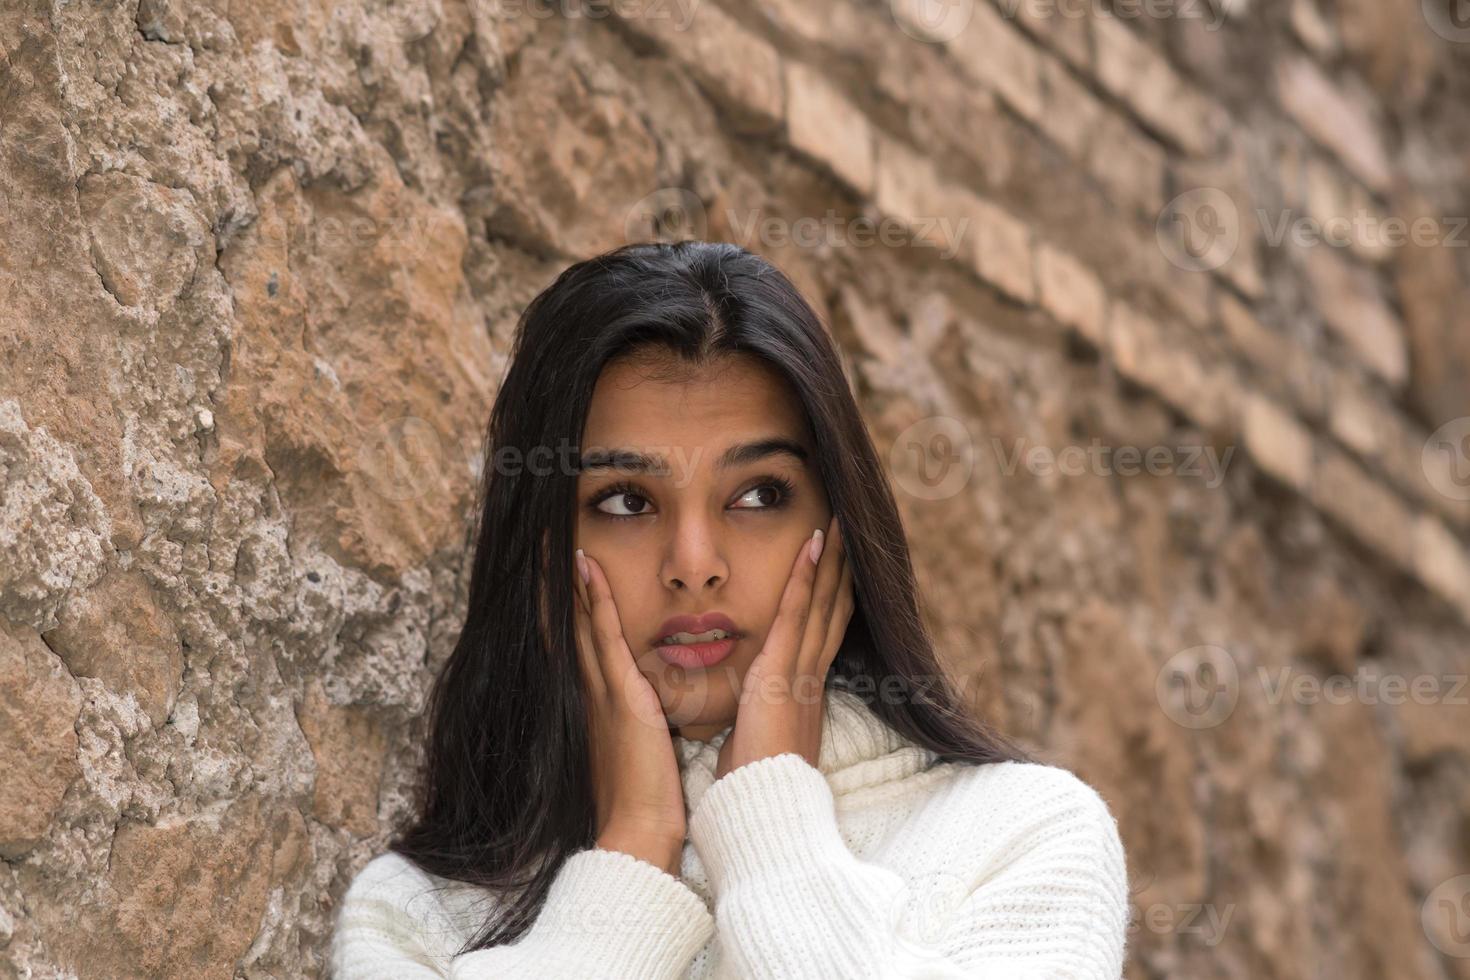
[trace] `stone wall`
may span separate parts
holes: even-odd
[[[562,5],[527,0],[12,2],[0,6],[0,873],[0,977],[288,977],[320,975],[337,897],[407,810],[424,696],[463,616],[467,529],[484,424],[519,308],[569,262],[636,237],[683,235],[737,240],[786,268],[833,327],[899,494],[934,629],[980,710],[1104,792],[1125,832],[1134,908],[1129,977],[1470,978],[1470,641],[1470,230],[1470,29],[1451,0],[993,0],[728,0]]]

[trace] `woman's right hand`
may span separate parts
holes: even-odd
[[[666,718],[657,692],[638,669],[625,638],[609,584],[598,562],[578,549],[575,612],[577,648],[589,699],[589,727],[599,848],[624,851],[678,876],[687,827],[682,783]]]

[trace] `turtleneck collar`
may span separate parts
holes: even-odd
[[[836,798],[867,786],[902,778],[927,767],[936,757],[935,753],[912,742],[882,722],[856,694],[842,688],[828,687],[824,690],[825,708],[818,767],[827,780]],[[672,735],[675,753],[680,770],[688,812],[692,814],[703,794],[713,782],[720,748],[734,727],[732,723],[706,741]]]

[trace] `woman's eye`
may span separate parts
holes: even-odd
[[[605,489],[602,496],[591,505],[598,512],[615,519],[640,517],[653,513],[650,499],[632,487],[614,486]],[[745,491],[732,506],[736,509],[755,510],[774,510],[787,506],[794,493],[794,484],[783,478],[771,477]]]
[[[620,511],[608,509],[607,504],[620,504],[625,508],[630,506],[629,501],[642,502],[645,506],[648,500],[639,494],[630,492],[623,492],[611,495],[598,502],[597,509],[612,516],[623,517],[638,516],[645,512],[641,506],[634,506],[629,510]]]
[[[783,497],[783,492],[780,487],[772,484],[763,484],[749,490],[739,498],[740,502],[754,498],[757,502],[756,506],[740,509],[764,509],[776,506],[780,503]]]

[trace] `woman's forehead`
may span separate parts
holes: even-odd
[[[720,473],[758,462],[766,463],[777,462],[806,468],[814,462],[810,446],[798,440],[778,435],[765,435],[731,443],[721,448],[700,445],[688,447],[682,445],[649,447],[583,445],[579,458],[581,472],[588,475],[626,476],[636,474],[687,482],[696,471],[709,470],[717,477]]]
[[[682,378],[666,361],[652,374],[641,364],[617,363],[605,368],[595,387],[583,433],[583,445],[645,450],[663,446],[718,453],[734,443],[777,436],[801,442],[807,429],[801,407],[783,376],[754,359],[729,360],[721,369],[693,369]]]

